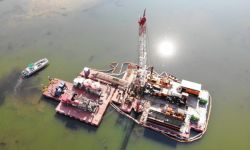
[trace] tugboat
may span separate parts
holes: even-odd
[[[45,67],[49,64],[49,62],[47,58],[42,58],[44,59],[41,59],[34,63],[28,64],[28,66],[21,72],[21,76],[24,78],[26,78],[30,76],[40,70]]]

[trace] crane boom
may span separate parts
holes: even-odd
[[[145,17],[146,13],[146,9],[144,9],[144,11],[143,16],[139,18],[138,25],[139,23],[139,62],[138,64],[140,68],[139,70],[140,74],[139,78],[141,86],[144,86],[146,78],[147,72],[147,59],[146,42],[146,15]]]

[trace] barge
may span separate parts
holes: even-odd
[[[48,86],[44,87],[43,90],[43,95],[48,98],[52,99],[59,102],[59,103],[55,110],[59,113],[81,121],[94,126],[98,126],[101,122],[103,116],[109,104],[110,99],[114,89],[113,87],[109,87],[103,84],[100,84],[100,86],[98,90],[101,90],[102,94],[100,95],[95,94],[90,91],[91,90],[86,88],[82,89],[76,86],[72,83],[60,79],[54,78],[50,78]],[[90,81],[92,80],[88,80],[86,81]]]
[[[48,85],[43,88],[43,95],[59,102],[55,112],[74,118],[91,125],[95,126],[99,126],[107,107],[110,105],[118,112],[127,117],[139,125],[143,127],[151,129],[179,142],[191,142],[200,138],[206,132],[212,105],[212,99],[208,91],[204,90],[201,84],[185,80],[181,80],[165,72],[158,74],[153,67],[149,67],[146,63],[147,54],[146,47],[146,17],[145,10],[143,15],[139,20],[139,60],[138,64],[128,62],[123,63],[118,73],[114,73],[118,65],[114,63],[111,64],[112,69],[106,70],[99,70],[92,68],[86,67],[70,82],[64,81],[60,79],[50,78]],[[138,114],[136,116],[132,115],[134,113]],[[195,135],[191,132],[195,130]]]

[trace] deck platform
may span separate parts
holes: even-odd
[[[60,101],[60,97],[56,97],[54,96],[55,88],[59,85],[61,81],[64,81],[56,78],[54,78],[49,81],[49,85],[44,89],[43,90],[43,94],[42,92],[43,96],[44,96],[51,99],[58,101]],[[68,87],[71,85],[67,82],[65,82],[66,86]]]
[[[52,99],[57,101],[61,101],[56,108],[56,111],[61,114],[71,117],[86,123],[94,126],[98,126],[101,122],[103,116],[109,104],[109,102],[115,90],[113,87],[107,86],[103,84],[101,84],[101,88],[103,92],[101,97],[99,99],[98,97],[93,95],[86,92],[82,89],[78,89],[74,88],[72,83],[58,79],[51,79],[50,83],[43,93],[44,96]],[[101,101],[96,112],[95,113],[87,112],[89,111],[84,111],[78,108],[65,104],[60,100],[65,99],[66,99],[71,97],[73,93],[77,93],[77,94],[88,98],[94,101]],[[67,88],[66,89],[64,93],[59,97],[55,97],[53,93],[54,93],[55,89],[60,83],[60,82],[64,82],[65,83]]]

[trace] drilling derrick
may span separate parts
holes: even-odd
[[[146,9],[145,9],[142,17],[140,17],[138,22],[139,26],[139,59],[138,66],[139,64],[138,74],[137,76],[140,87],[143,87],[145,83],[146,79],[147,71],[147,59],[146,42],[146,17],[145,15]]]

